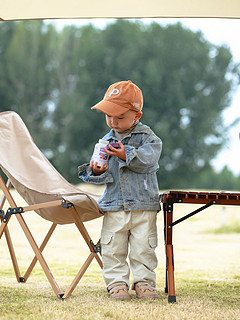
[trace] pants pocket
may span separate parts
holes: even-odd
[[[101,244],[102,260],[104,268],[108,268],[112,267],[112,259],[111,259],[113,255],[113,234],[111,233],[102,233],[101,238]]]
[[[156,255],[155,250],[158,244],[158,242],[157,233],[153,233],[155,234],[151,234],[148,236],[149,254],[148,256],[149,260],[149,265],[152,270],[154,270],[157,266],[158,263]]]
[[[112,233],[104,233],[106,234],[102,234],[101,237],[101,245],[107,245],[111,242],[113,235]]]
[[[157,234],[150,234],[148,238],[148,242],[150,247],[151,248],[155,249],[158,245],[158,243]]]

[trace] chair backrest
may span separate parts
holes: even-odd
[[[60,199],[68,200],[72,202],[81,216],[82,221],[87,221],[101,216],[101,211],[96,202],[97,196],[83,191],[69,183],[52,165],[35,144],[27,128],[19,115],[16,112],[10,111],[0,113],[0,166],[3,171],[10,180],[15,188],[18,192],[28,204],[33,204]],[[61,224],[70,223],[74,222],[71,216],[66,214],[66,209],[60,207],[56,208],[49,208],[35,211],[44,218],[53,222]]]

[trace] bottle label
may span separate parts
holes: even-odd
[[[101,144],[96,144],[94,150],[94,152],[92,158],[93,161],[98,163],[98,165],[100,168],[102,164],[107,164],[108,160],[108,155],[105,150],[105,146],[104,148]]]

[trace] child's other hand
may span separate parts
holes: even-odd
[[[110,150],[106,149],[105,149],[108,155],[111,156],[115,156],[125,161],[126,159],[126,155],[125,148],[121,141],[118,141],[118,143],[120,147],[121,148],[115,148],[111,146],[111,143],[109,146]]]
[[[108,165],[106,165],[102,164],[101,167],[98,167],[97,164],[99,163],[92,161],[94,160],[91,160],[90,165],[91,168],[95,176],[96,175],[100,175],[108,169]]]

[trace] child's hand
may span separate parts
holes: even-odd
[[[100,175],[108,169],[108,165],[106,164],[107,165],[102,164],[101,167],[98,167],[97,164],[99,163],[92,161],[94,160],[91,160],[90,165],[91,168],[95,176],[96,175]]]
[[[106,149],[105,149],[108,155],[111,156],[115,156],[125,161],[126,159],[126,155],[125,148],[121,141],[118,141],[118,143],[120,147],[121,148],[115,148],[111,146],[111,143],[109,146],[110,150]]]

